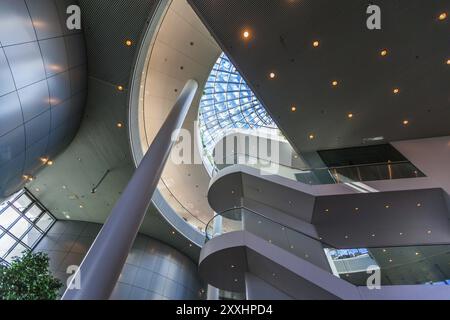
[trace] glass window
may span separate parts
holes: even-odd
[[[19,257],[28,250],[26,247],[19,243],[14,248],[7,256],[5,259],[8,263],[10,263],[12,262],[14,258]]]
[[[19,220],[20,215],[16,212],[14,208],[10,207],[8,207],[4,212],[0,214],[0,226],[1,226],[6,229],[8,229],[18,218]]]
[[[31,225],[26,219],[20,219],[11,227],[12,228],[8,231],[17,238],[19,239],[30,229]]]
[[[7,253],[16,243],[15,239],[14,239],[10,236],[7,234],[3,234],[1,238],[0,239],[0,256],[3,257],[7,254]]]
[[[34,221],[39,217],[42,212],[42,211],[39,206],[38,207],[35,203],[26,213],[26,217],[32,221]]]
[[[32,202],[32,200],[25,194],[24,194],[18,198],[14,203],[14,206],[18,209],[23,212]]]
[[[51,226],[55,219],[48,214],[49,213],[45,213],[39,220],[36,225],[42,230],[45,231],[47,231],[50,226]]]
[[[217,142],[223,137],[227,130],[236,128],[245,129],[256,129],[264,127],[275,129],[277,128],[274,122],[226,55],[222,53],[213,68],[208,79],[200,102],[199,115],[199,121],[200,133],[205,150],[209,153],[211,153]]]
[[[46,211],[42,205],[25,189],[15,194],[7,201],[0,205],[0,264],[6,265],[12,261],[14,257],[21,256],[24,251],[33,249],[46,232],[53,224],[56,220],[50,213]]]
[[[34,227],[21,239],[22,244],[23,243],[30,248],[33,248],[43,235],[43,233]]]

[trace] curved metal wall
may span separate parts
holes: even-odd
[[[204,287],[198,273],[197,265],[189,258],[174,248],[147,236],[139,234],[134,243],[113,293],[110,299],[117,300],[179,300],[184,299],[191,300],[204,299]],[[93,223],[73,221],[57,221],[34,250],[48,254],[50,261],[50,271],[65,284],[72,273],[67,271],[69,266],[80,264],[103,225]],[[65,291],[65,287],[60,290],[61,295]]]
[[[81,30],[69,31],[66,26],[66,8],[76,0],[0,0],[0,199],[8,196],[22,187],[28,181],[24,176],[33,177],[45,164],[42,159],[52,159],[70,143],[78,130],[84,108],[86,95],[86,58],[84,38]]]

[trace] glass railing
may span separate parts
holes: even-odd
[[[331,184],[370,181],[399,179],[424,177],[426,176],[409,161],[401,161],[354,165],[334,167],[313,168],[297,167],[258,157],[246,154],[236,154],[225,157],[221,163],[216,163],[217,171],[238,164],[245,165],[260,170],[261,174],[274,175],[278,175],[293,180],[312,185]]]
[[[332,245],[323,241],[320,237],[310,235],[277,222],[247,208],[241,207],[227,210],[211,219],[206,228],[206,242],[221,235],[235,231],[246,231],[300,258],[304,259],[321,268],[357,286],[365,286],[368,278],[372,275],[374,269],[379,272],[382,285],[445,284],[450,278],[450,245],[409,246],[401,247],[371,248],[348,249],[342,248],[336,248]]]

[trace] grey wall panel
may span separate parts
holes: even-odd
[[[34,172],[39,169],[39,168],[42,164],[42,162],[40,158],[43,154],[45,154],[48,144],[49,140],[49,136],[45,134],[45,136],[33,144],[31,146],[27,151],[27,158],[25,164],[25,168],[31,172]]]
[[[47,81],[43,80],[26,87],[18,91],[20,102],[22,106],[23,116],[25,122],[30,121],[30,120],[46,111],[50,108],[49,99],[49,91]]]
[[[28,43],[9,47],[3,47],[10,66],[16,86],[19,89],[31,84],[45,79],[45,72],[42,58],[39,46],[37,42]]]
[[[63,38],[59,37],[40,41],[39,44],[43,55],[44,65],[47,77],[50,77],[56,74],[68,69],[68,63],[67,59],[65,42]]]
[[[20,154],[15,156],[11,158],[11,160],[4,162],[0,164],[0,169],[2,173],[0,176],[0,183],[4,184],[8,184],[9,182],[13,180],[22,172],[24,165],[25,160],[25,156],[23,152]]]
[[[0,41],[3,46],[11,45],[28,42],[37,40],[35,34],[31,19],[24,1],[16,0],[2,0],[0,3],[0,19],[1,23],[0,34]]]
[[[86,90],[86,86],[87,84],[85,80],[87,76],[87,70],[86,65],[80,65],[69,70],[69,75],[72,95],[73,95]]]
[[[25,124],[26,140],[26,147],[27,149],[49,134],[49,129],[51,124],[50,119],[51,115],[50,114],[50,110],[49,110],[34,118]]]
[[[19,99],[16,92],[11,93],[0,97],[0,137],[21,125],[23,121],[21,108],[20,104]]]
[[[42,39],[51,38],[62,36],[62,30],[59,17],[56,6],[53,0],[26,0],[26,2],[36,33],[38,39]]]
[[[86,80],[86,52],[82,30],[67,30],[66,23],[67,16],[66,12],[68,5],[77,4],[77,0],[0,0],[0,7],[0,178],[0,199],[4,199],[23,185],[24,175],[33,176],[45,165],[40,158],[56,157],[70,143],[77,132],[84,110],[87,89]],[[20,155],[24,156],[19,165],[15,166],[12,161]],[[55,121],[51,120],[55,112]]]
[[[2,48],[0,48],[0,96],[11,92],[15,90],[15,87],[12,75],[7,61],[6,57]]]
[[[199,299],[203,286],[198,274],[196,264],[191,260],[173,248],[158,241],[143,235],[138,235],[113,293],[111,299],[125,300],[178,299]],[[80,264],[100,229],[101,225],[86,222],[58,221],[34,250],[47,253],[50,258],[50,270],[65,284],[69,275],[66,271],[68,266]]]
[[[25,127],[21,126],[0,137],[0,167],[4,163],[13,159],[18,155],[22,153],[25,148],[25,133],[24,128]],[[0,175],[4,174],[3,169]]]
[[[52,77],[47,80],[48,82],[50,94],[50,102],[52,106],[58,105],[69,98],[71,94],[70,89],[70,81],[68,72],[64,72]]]

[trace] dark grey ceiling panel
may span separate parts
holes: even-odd
[[[382,18],[381,30],[369,30],[366,25],[369,15],[365,13],[370,3],[365,0],[341,1],[321,0],[278,1],[265,0],[188,0],[236,66],[285,135],[299,152],[359,146],[365,144],[385,142],[450,135],[449,67],[446,62],[449,58],[449,19],[439,20],[440,13],[450,11],[450,4],[448,0],[427,1],[423,0],[378,0],[374,3],[380,6]],[[249,30],[250,36],[246,41],[243,36],[244,30]],[[271,71],[276,75],[274,79],[269,78]],[[399,92],[394,95],[394,88],[399,88]],[[295,104],[296,112],[290,111]],[[386,55],[380,54],[385,49]]]
[[[76,0],[1,0],[0,5],[0,177],[0,200],[14,192],[25,183],[27,178],[32,177],[45,165],[45,159],[53,158],[71,142],[78,129],[84,109],[86,94],[86,54],[82,30],[66,31],[66,9],[69,4],[76,4]],[[52,122],[53,114],[55,112],[55,118]],[[73,63],[69,67],[69,60]]]

